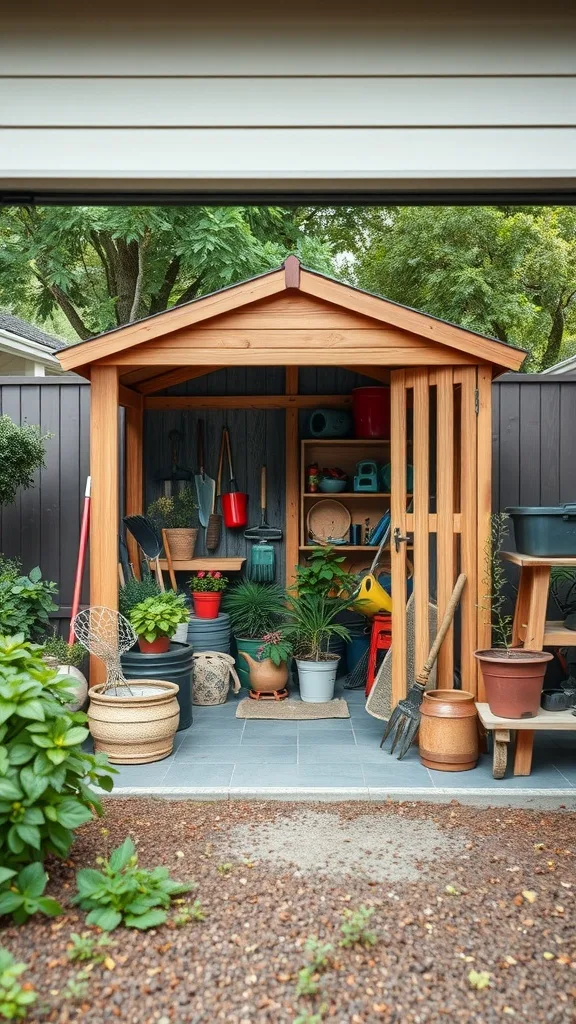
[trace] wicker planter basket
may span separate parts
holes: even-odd
[[[113,764],[137,764],[157,761],[171,754],[175,735],[179,723],[178,686],[171,682],[145,679],[130,681],[115,692],[112,688],[104,693],[102,685],[91,688],[88,721],[96,752],[105,752]]]
[[[198,529],[194,528],[180,528],[178,529],[166,529],[165,533],[167,542],[169,546],[171,558],[178,561],[183,560],[189,560],[193,558],[198,534]]]

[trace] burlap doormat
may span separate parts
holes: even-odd
[[[241,701],[236,712],[236,718],[271,720],[275,719],[288,720],[315,720],[333,718],[341,719],[350,717],[347,701],[340,699],[335,699],[329,702],[321,703],[307,703],[299,700],[269,701],[256,701],[248,698]]]

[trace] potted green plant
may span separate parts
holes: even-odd
[[[162,592],[158,583],[153,574],[149,571],[143,570],[141,580],[135,577],[127,578],[119,590],[119,610],[121,614],[128,618],[131,610],[135,606],[150,597],[158,597]]]
[[[199,521],[198,516],[198,507],[194,490],[188,485],[179,490],[172,496],[162,496],[152,502],[148,509],[148,516],[153,520],[160,530],[164,529],[172,558],[176,560],[189,560],[193,558],[198,532]]]
[[[84,647],[78,643],[68,644],[66,639],[54,634],[45,639],[42,645],[42,656],[47,665],[61,676],[69,677],[71,687],[74,691],[74,696],[66,706],[71,711],[77,711],[83,708],[86,702],[88,693],[88,684],[85,676],[81,670],[86,654]]]
[[[286,593],[279,584],[264,584],[243,578],[225,593],[222,608],[229,616],[238,654],[237,663],[238,674],[244,687],[250,687],[250,678],[248,662],[246,655],[256,658],[265,636],[277,631],[286,616]]]
[[[213,619],[218,617],[223,591],[227,588],[228,580],[219,570],[202,570],[195,573],[189,581],[194,607],[194,613],[198,618]]]
[[[288,662],[292,653],[292,645],[280,630],[264,635],[258,649],[256,659],[244,651],[243,656],[249,664],[249,679],[252,690],[259,692],[273,692],[284,689],[288,680],[289,671]]]
[[[155,597],[149,597],[132,608],[129,614],[129,620],[138,637],[138,643],[142,653],[151,654],[164,654],[169,650],[170,640],[180,623],[187,621],[189,613],[185,605],[183,596],[176,594],[172,591],[167,591]]]
[[[486,551],[486,593],[484,607],[486,614],[490,616],[493,646],[489,649],[473,652],[480,664],[486,692],[486,699],[493,714],[503,718],[517,719],[534,717],[538,712],[546,666],[553,656],[548,652],[512,647],[512,617],[505,612],[506,599],[505,588],[507,580],[499,554],[507,531],[507,517],[505,513],[497,513],[492,516],[491,536]],[[526,637],[528,645],[531,638]]]
[[[299,594],[316,594],[335,597],[348,595],[354,592],[358,585],[357,577],[353,574],[346,571],[343,567],[347,557],[339,552],[342,550],[331,545],[322,545],[314,548],[306,558],[306,564],[295,566],[295,577],[294,590]]]
[[[347,642],[349,633],[345,626],[335,621],[337,616],[348,606],[348,599],[334,598],[317,594],[303,594],[288,597],[288,621],[283,630],[285,636],[292,644],[298,670],[301,698],[304,702],[323,703],[333,699],[336,676],[340,656],[330,652],[330,640],[337,637]]]

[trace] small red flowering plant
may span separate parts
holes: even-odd
[[[292,646],[287,639],[285,639],[280,631],[276,631],[263,636],[263,642],[257,651],[257,656],[259,660],[271,659],[274,665],[278,667],[290,657],[292,653]]]
[[[188,582],[192,593],[221,592],[225,590],[229,581],[220,571],[214,570],[202,570],[195,573]]]

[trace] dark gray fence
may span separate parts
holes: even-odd
[[[9,414],[14,421],[36,424],[53,435],[47,445],[46,468],[38,474],[34,489],[20,493],[15,504],[0,513],[0,549],[6,556],[20,558],[26,571],[39,563],[45,576],[60,583],[60,628],[65,631],[70,608],[78,544],[81,507],[88,468],[89,432],[89,385],[74,376],[37,378],[0,377],[0,412]],[[556,376],[507,374],[498,379],[493,386],[493,492],[495,509],[517,504],[550,504],[576,500],[576,375]],[[260,462],[266,461],[270,470],[269,501],[271,521],[281,523],[284,491],[283,414],[277,411],[253,413],[227,411],[236,455],[236,471],[242,485],[256,497]],[[148,413],[146,467],[148,500],[160,491],[158,476],[169,461],[168,432],[173,427],[185,427],[181,462],[195,466],[193,416],[189,413]],[[274,393],[283,390],[283,371],[277,367],[260,371],[227,370],[171,390],[176,393],[211,394]],[[303,392],[343,393],[364,380],[341,370],[310,370],[301,371],[300,387]],[[215,471],[223,414],[213,411],[205,413],[211,471]],[[243,544],[243,538],[227,539],[231,554]],[[82,600],[89,599],[86,579]],[[251,520],[256,517],[255,501],[251,510]]]

